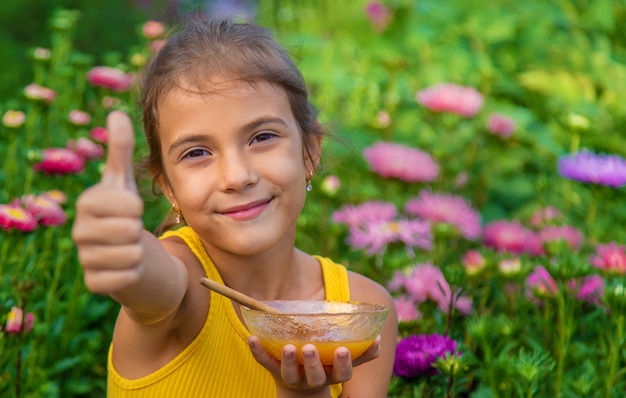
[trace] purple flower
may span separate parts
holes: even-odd
[[[456,352],[456,341],[446,336],[441,336],[437,334],[427,335],[421,334],[419,335],[411,335],[399,341],[396,347],[396,354],[393,371],[394,375],[407,378],[413,378],[421,376],[433,375],[437,373],[437,369],[433,367],[439,358],[445,358],[446,353],[460,355],[460,352]]]
[[[601,185],[617,188],[626,185],[626,160],[617,155],[597,154],[587,150],[583,150],[571,155],[561,156],[558,161],[558,171],[561,176],[565,178],[585,183]]]

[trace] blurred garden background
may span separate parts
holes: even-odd
[[[0,145],[0,397],[104,397],[106,357],[117,306],[110,299],[87,293],[70,234],[76,197],[99,179],[106,150],[105,116],[113,109],[125,109],[136,119],[138,136],[137,160],[144,154],[134,80],[171,28],[197,14],[229,14],[267,26],[291,52],[310,86],[312,99],[331,135],[324,145],[322,170],[315,176],[299,226],[298,245],[306,251],[328,256],[384,284],[393,293],[401,320],[400,337],[389,397],[623,397],[626,390],[625,320],[626,316],[626,93],[626,0],[357,0],[353,1],[301,0],[176,1],[170,0],[26,0],[1,2]],[[168,203],[151,195],[149,181],[141,180],[146,203],[145,226],[153,230],[169,211]]]

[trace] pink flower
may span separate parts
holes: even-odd
[[[409,297],[405,295],[403,295],[394,299],[395,306],[398,316],[398,320],[401,322],[410,322],[415,321],[421,319],[422,315],[418,310],[415,302]]]
[[[452,293],[449,285],[440,269],[427,263],[414,266],[408,274],[403,274],[400,272],[396,272],[393,277],[394,284],[390,285],[396,288],[392,290],[399,290],[398,288],[405,290],[414,302],[421,303],[430,300],[436,303],[442,312],[449,312],[451,303],[452,302],[454,308],[465,314],[471,313],[472,302],[467,297]]]
[[[332,221],[336,223],[345,224],[350,227],[355,227],[367,224],[372,221],[391,221],[397,216],[398,212],[394,204],[388,202],[378,201],[370,201],[357,205],[345,205],[343,206],[332,214]]]
[[[618,274],[622,275],[626,274],[626,247],[615,242],[612,242],[604,245],[602,244],[596,246],[596,254],[589,257],[589,260],[593,266],[603,271],[613,274]]]
[[[436,160],[427,153],[401,144],[385,142],[377,142],[363,151],[363,154],[371,170],[383,177],[388,178],[396,178],[406,182],[429,182],[435,180],[439,174],[439,165]]]
[[[593,304],[599,305],[601,304],[601,300],[604,294],[605,281],[600,275],[593,275],[582,278],[569,280],[568,282],[568,289],[576,294],[576,299],[582,301],[586,301]]]
[[[463,256],[461,261],[464,266],[467,275],[475,275],[479,273],[484,269],[486,265],[486,261],[482,254],[478,251],[472,249],[465,252]]]
[[[573,250],[578,250],[583,240],[582,233],[573,226],[548,226],[539,232],[539,238],[543,246],[552,242],[562,241],[568,244],[569,248]]]
[[[330,175],[325,177],[321,184],[321,188],[323,192],[330,196],[336,195],[339,190],[341,186],[341,182],[339,178],[335,175]]]
[[[512,135],[516,127],[515,121],[511,118],[507,116],[497,113],[493,113],[490,117],[488,123],[488,130],[492,133],[501,137],[506,138]]]
[[[37,226],[37,220],[32,214],[19,206],[19,204],[0,204],[0,226],[5,230],[13,229],[14,228],[26,232],[33,231]]]
[[[21,126],[25,123],[26,117],[23,111],[7,110],[2,118],[2,122],[5,127],[16,128]]]
[[[95,141],[101,143],[107,143],[108,139],[108,131],[103,127],[94,127],[90,132],[90,137]]]
[[[51,191],[44,192],[42,195],[55,202],[59,204],[64,204],[67,200],[67,196],[62,191],[58,190],[49,190]]]
[[[35,83],[31,83],[24,88],[24,93],[27,98],[32,100],[39,101],[43,101],[47,103],[53,102],[57,94],[52,90],[48,88],[39,85]]]
[[[102,101],[101,99],[102,106],[106,109],[110,109],[115,108],[121,105],[122,101],[118,98],[110,96],[103,96]]]
[[[103,147],[88,139],[83,137],[79,137],[76,141],[70,139],[67,144],[67,148],[73,151],[87,160],[96,159],[101,158],[104,154],[104,149]]]
[[[154,39],[159,37],[163,35],[165,31],[165,27],[163,23],[156,21],[151,20],[145,23],[142,28],[142,35],[149,39]]]
[[[57,226],[65,224],[67,220],[67,216],[59,204],[45,195],[25,195],[22,199],[25,209],[29,212],[44,226]]]
[[[546,297],[554,297],[558,292],[558,286],[556,282],[545,268],[541,266],[539,266],[527,277],[526,282],[527,294],[532,297],[533,296],[541,298]]]
[[[98,66],[91,69],[87,74],[87,79],[91,85],[106,88],[118,92],[128,91],[132,85],[135,77],[131,74],[124,73],[122,70],[105,66]]]
[[[498,220],[486,225],[483,229],[483,242],[485,246],[490,247],[499,252],[506,252],[514,254],[541,254],[541,244],[538,238],[533,231],[523,226],[518,221]]]
[[[530,223],[533,227],[537,228],[541,228],[551,224],[555,221],[560,221],[563,217],[562,212],[556,208],[552,206],[548,206],[546,207],[537,209],[532,215],[530,219]]]
[[[373,28],[376,32],[381,33],[385,31],[389,23],[391,22],[392,16],[388,9],[381,2],[373,0],[367,3],[365,9],[366,14],[370,21]]]
[[[349,245],[356,249],[365,250],[369,255],[382,254],[385,252],[387,246],[392,243],[403,243],[409,250],[418,247],[428,250],[432,249],[432,238],[430,234],[430,225],[425,222],[417,220],[394,220],[392,221],[371,221],[358,227],[351,228],[347,241]]]
[[[472,117],[479,111],[483,103],[483,96],[474,88],[462,86],[451,83],[444,83],[419,91],[416,96],[416,101],[432,111],[441,112],[450,112],[465,117]]]
[[[86,112],[74,109],[69,112],[68,117],[69,122],[75,125],[79,126],[83,126],[89,124],[90,120],[90,115]]]
[[[388,127],[391,123],[391,117],[389,113],[386,111],[382,110],[378,112],[375,121],[376,119],[376,125],[380,128],[384,128]]]
[[[443,194],[433,193],[427,190],[422,190],[417,198],[409,200],[405,207],[405,211],[410,214],[421,218],[434,224],[440,223],[450,225],[457,229],[462,236],[467,239],[473,240],[479,237],[481,232],[481,221],[479,213],[471,207],[471,203],[462,197],[449,194]]]
[[[85,164],[84,158],[71,150],[64,148],[50,148],[43,151],[43,160],[33,166],[34,170],[50,174],[77,174],[83,171]]]
[[[516,257],[517,258],[507,258],[501,259],[498,263],[498,269],[501,274],[507,277],[512,277],[518,275],[521,269],[521,262],[520,258]]]
[[[7,320],[5,330],[6,333],[18,333],[22,332],[26,333],[32,330],[35,321],[34,314],[29,312],[24,317],[23,313],[23,309],[13,306],[7,317]]]
[[[155,39],[157,40],[152,40],[152,42],[150,44],[150,49],[153,54],[157,54],[165,45],[166,44],[166,40],[162,39]]]

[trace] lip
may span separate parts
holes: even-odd
[[[245,204],[230,207],[226,209],[221,210],[217,213],[227,216],[236,220],[241,221],[255,218],[259,215],[266,209],[273,198],[250,202]]]

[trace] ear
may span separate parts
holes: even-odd
[[[171,204],[176,204],[176,199],[172,187],[164,173],[161,173],[159,176],[155,177],[155,182],[158,186],[161,191],[166,197]]]
[[[305,168],[314,172],[318,167],[320,163],[321,159],[321,155],[323,136],[318,134],[319,135],[310,135],[307,139],[307,145],[304,149],[304,154]]]

